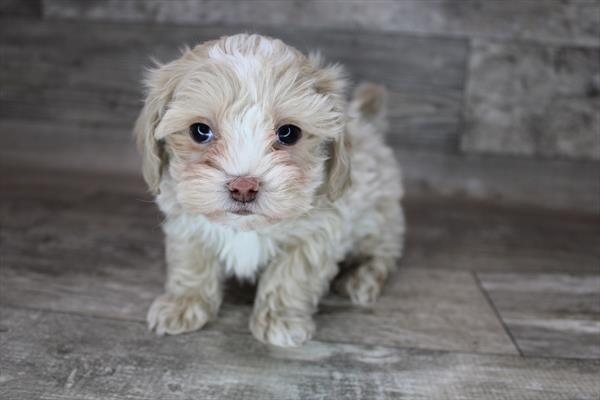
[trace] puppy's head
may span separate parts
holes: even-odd
[[[148,92],[144,107],[136,123],[135,131],[143,156],[143,174],[150,188],[156,195],[160,192],[161,180],[168,179],[176,201],[187,213],[204,215],[211,221],[247,229],[263,226],[299,216],[311,209],[320,195],[335,201],[349,184],[349,166],[348,143],[344,132],[345,120],[344,80],[339,66],[322,67],[318,57],[307,57],[278,40],[257,35],[240,34],[205,43],[185,52],[181,58],[151,71],[147,80]]]

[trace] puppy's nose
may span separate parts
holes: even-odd
[[[258,179],[252,177],[244,176],[242,177],[238,177],[229,182],[228,187],[232,198],[237,201],[245,203],[253,201],[255,199],[259,189],[259,183]]]

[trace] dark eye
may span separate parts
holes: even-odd
[[[292,145],[296,143],[301,137],[302,132],[300,128],[294,125],[288,124],[282,126],[278,128],[277,133],[278,141],[285,145]]]
[[[204,144],[209,142],[213,140],[214,135],[211,129],[207,124],[201,123],[195,123],[190,126],[190,134],[192,138],[195,142]]]

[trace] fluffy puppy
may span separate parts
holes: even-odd
[[[344,270],[334,286],[360,306],[375,301],[402,251],[404,223],[400,200],[402,195],[401,176],[391,150],[383,144],[385,89],[374,85],[360,85],[349,103],[344,96],[346,81],[339,65],[323,66],[318,56],[303,54],[279,40],[257,35],[240,34],[209,42],[185,51],[181,58],[148,72],[146,102],[134,128],[143,157],[143,175],[165,217],[167,276],[165,291],[150,307],[147,319],[150,328],[160,334],[178,334],[199,329],[216,316],[222,301],[222,282],[229,275],[251,280],[259,278],[250,329],[258,340],[280,346],[297,346],[308,340],[316,329],[312,317],[341,265],[354,265]]]

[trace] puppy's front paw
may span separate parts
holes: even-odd
[[[203,327],[210,318],[209,306],[198,296],[188,295],[180,296],[176,296],[166,293],[156,298],[148,311],[147,318],[149,329],[160,335],[168,334],[173,335],[197,330]]]
[[[315,330],[315,325],[311,316],[300,313],[284,312],[276,312],[265,306],[257,308],[250,319],[250,329],[255,337],[262,342],[282,347],[293,347],[300,346],[311,338]]]

